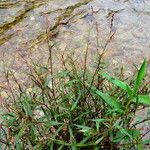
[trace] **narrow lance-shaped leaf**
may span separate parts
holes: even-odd
[[[69,126],[70,139],[70,142],[73,143],[75,141],[72,128]]]
[[[150,96],[146,95],[138,95],[137,99],[138,97],[138,103],[145,104],[146,105],[150,105]],[[132,101],[136,102],[136,98]]]
[[[96,126],[98,133],[99,131],[100,123],[102,123],[106,121],[106,119],[100,118],[96,119],[92,119],[90,120],[96,122]]]
[[[64,146],[65,145],[61,145],[58,149],[58,150],[62,150]]]
[[[79,96],[72,106],[71,108],[71,112],[72,111],[76,108],[80,98],[80,96]]]
[[[81,129],[80,131],[82,132],[86,132],[92,129],[91,127],[80,125],[74,125]]]
[[[55,139],[59,132],[63,129],[64,125],[64,124],[58,128],[54,133],[52,137],[53,138]]]
[[[102,136],[102,137],[95,141],[95,145],[99,144],[104,138],[104,136]]]
[[[104,73],[100,73],[100,75],[101,75],[109,81],[119,87],[124,90],[130,95],[132,94],[132,90],[128,84],[117,79],[110,77],[108,74]]]
[[[120,109],[122,109],[121,104],[113,97],[112,97],[105,93],[100,92],[102,91],[97,90],[96,92],[107,104],[113,108]]]
[[[64,124],[56,121],[48,121],[46,122],[45,123],[46,127],[50,127],[60,125]]]
[[[28,116],[32,117],[32,113],[31,106],[28,101],[27,99],[24,99],[22,103],[23,105],[24,110],[27,116]]]
[[[25,133],[25,129],[27,128],[24,127],[23,126],[15,137],[18,139],[20,139]]]
[[[145,59],[144,61],[141,66],[141,67],[138,72],[136,80],[134,85],[133,96],[135,96],[138,91],[138,89],[141,83],[142,83],[142,79],[143,80],[146,73],[147,63]]]

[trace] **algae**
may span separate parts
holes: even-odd
[[[84,2],[80,2],[71,6],[69,6],[64,9],[59,9],[54,11],[43,13],[45,14],[49,14],[53,12],[62,11],[62,14],[57,17],[56,20],[56,21],[53,26],[49,28],[48,33],[50,33],[49,39],[52,39],[58,35],[59,31],[58,32],[58,27],[62,26],[61,25],[67,24],[71,21],[70,20],[77,16],[82,14],[82,11],[75,14],[73,14],[74,10],[89,3],[90,2],[94,0],[85,0]],[[46,32],[42,32],[37,38],[30,41],[31,45],[30,43],[31,46],[29,48],[30,50],[37,44],[41,42],[46,40],[47,36],[47,33]],[[83,16],[81,18],[85,15],[83,13]]]
[[[31,5],[25,5],[25,9],[24,10],[20,10],[18,13],[20,14],[14,18],[13,21],[9,22],[9,21],[1,25],[0,26],[0,34],[2,34],[13,27],[14,26],[18,23],[22,21],[27,15],[28,12],[32,10],[41,6],[43,4],[38,4],[34,5],[32,2]]]

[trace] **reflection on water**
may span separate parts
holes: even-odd
[[[90,50],[91,56],[95,54],[97,48],[100,50],[104,48],[110,37],[111,37],[111,42],[107,46],[107,53],[106,57],[110,58],[114,65],[138,63],[145,57],[149,59],[150,57],[150,27],[149,29],[150,21],[150,1],[146,0],[82,0],[13,0],[0,0],[0,55],[4,52],[6,53],[6,59],[11,60],[11,65],[17,61],[18,65],[17,69],[22,66],[19,62],[20,59],[15,55],[19,52],[26,56],[29,52],[31,57],[43,59],[45,55],[45,50],[47,49],[47,45],[45,42],[47,35],[55,44],[55,54],[62,52],[69,51],[69,52],[76,51],[79,57],[83,54],[85,46],[88,40],[90,40]],[[49,35],[45,34],[47,29],[49,31]]]

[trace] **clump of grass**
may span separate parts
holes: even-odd
[[[2,113],[2,121],[0,130],[1,134],[0,141],[3,148],[21,150],[31,149],[40,150],[56,150],[54,149],[63,150],[70,149],[74,150],[79,149],[100,150],[115,150],[144,149],[149,144],[149,140],[144,140],[144,137],[136,125],[149,121],[150,117],[139,121],[133,121],[139,108],[149,107],[150,103],[149,90],[149,84],[145,83],[148,81],[143,81],[146,74],[147,63],[145,59],[137,73],[136,78],[131,77],[131,79],[121,80],[116,77],[112,77],[108,74],[104,72],[104,62],[102,61],[103,53],[99,55],[95,70],[90,71],[90,70],[87,64],[87,52],[82,67],[71,57],[66,58],[62,55],[62,66],[60,71],[54,74],[53,71],[52,61],[49,61],[51,65],[43,66],[36,64],[32,65],[31,71],[29,75],[32,86],[23,89],[14,77],[15,80],[19,88],[18,89],[17,95],[13,94],[13,101],[7,105],[6,111]]]

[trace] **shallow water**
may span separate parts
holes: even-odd
[[[44,58],[47,50],[46,36],[45,32],[48,27],[51,31],[50,36],[54,44],[55,42],[55,54],[66,52],[70,53],[75,51],[79,58],[83,54],[87,42],[90,41],[90,50],[91,62],[98,48],[100,52],[106,45],[112,35],[111,40],[106,48],[107,52],[105,56],[116,67],[123,65],[130,69],[132,68],[133,63],[137,65],[145,58],[150,59],[150,1],[148,0],[94,0],[90,2],[90,0],[51,0],[0,0],[0,57],[2,61],[2,57],[5,52],[5,60],[7,60],[7,64],[14,70],[22,68],[24,64],[22,62],[18,54],[20,54],[26,58],[31,57],[40,60]]]

